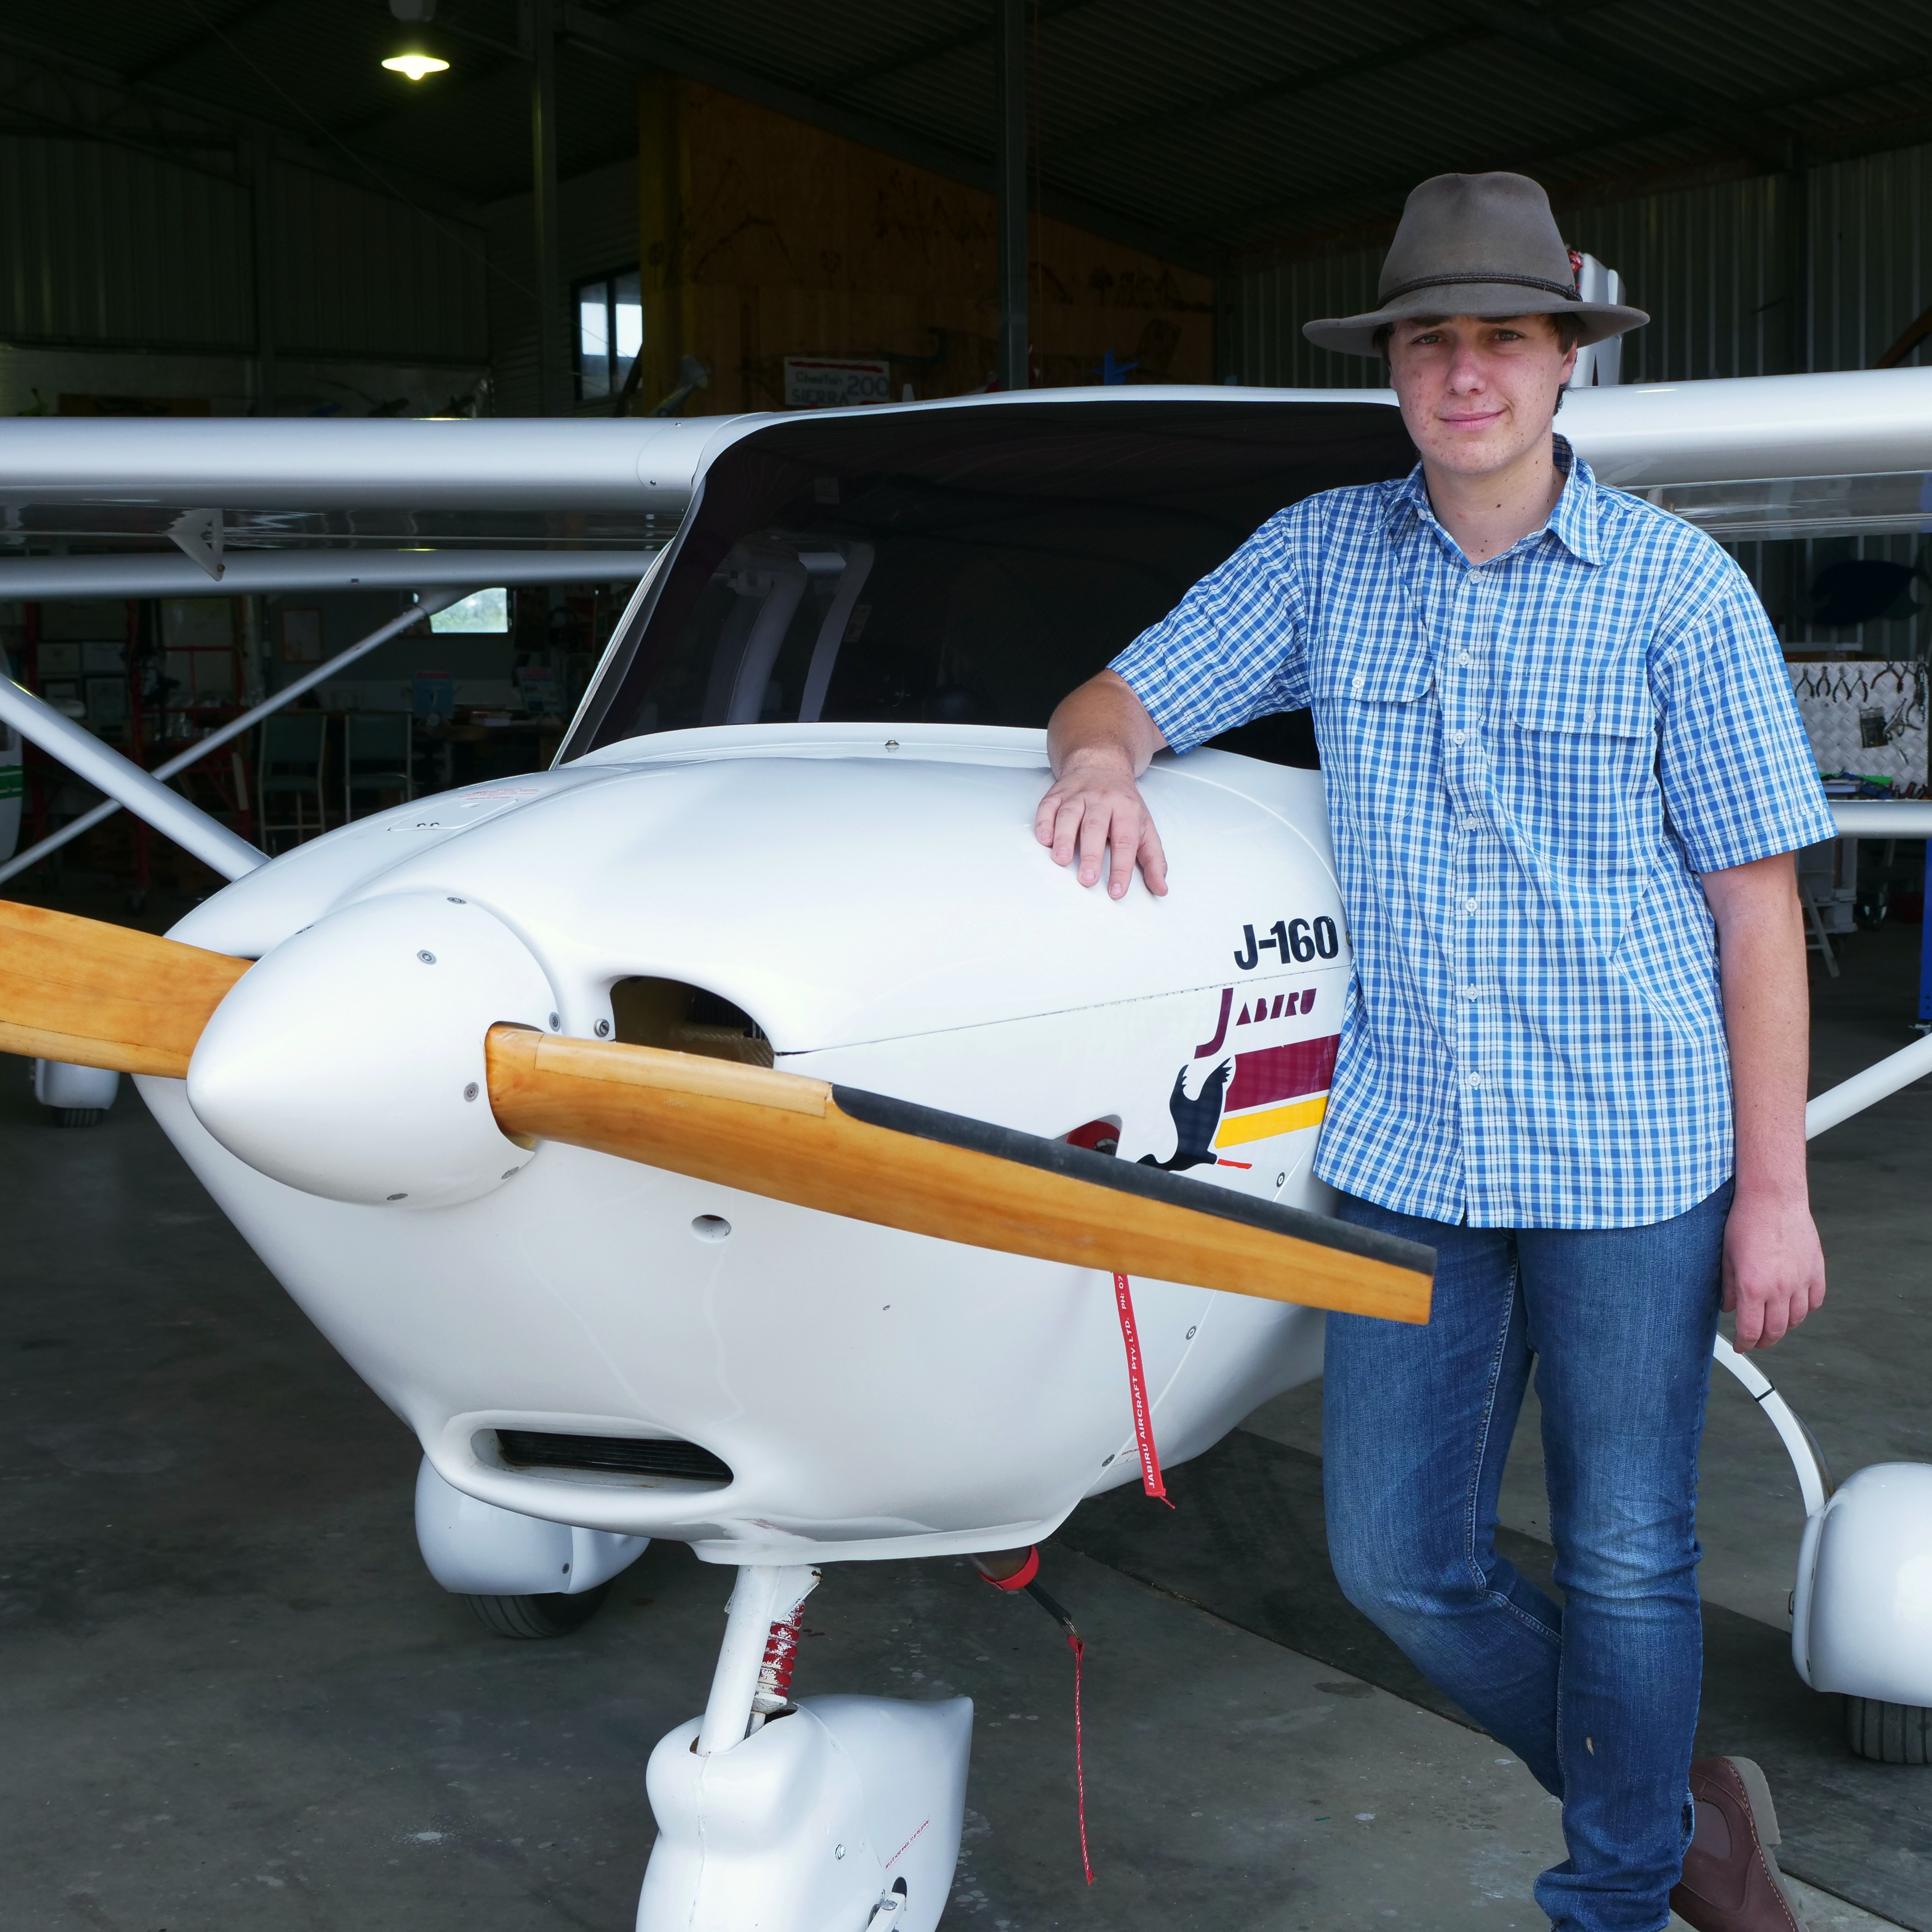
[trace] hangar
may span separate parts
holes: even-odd
[[[1313,347],[1302,322],[1367,308],[1404,195],[1429,174],[1510,169],[1545,185],[1566,239],[1653,316],[1570,406],[1581,438],[1604,391],[1923,368],[1931,342],[1932,33],[1918,8],[1623,4],[1171,10],[1120,0],[970,0],[918,9],[400,0],[91,0],[0,24],[8,204],[1,298],[1,644],[16,684],[104,752],[170,779],[200,825],[300,863],[644,733],[854,719],[1019,733],[1043,723],[1053,623],[1116,647],[1282,496],[1388,469],[1378,445],[1292,484],[1254,453],[1280,429],[1260,392],[1361,390],[1367,365]],[[12,1456],[4,1568],[8,1912],[26,1924],[623,1924],[653,1840],[645,1768],[658,1738],[705,1704],[724,1579],[666,1540],[580,1594],[440,1587],[410,1529],[418,1444],[278,1284],[136,1096],[13,1060],[1,1125],[13,1162],[4,1304]],[[1339,1594],[1322,1551],[1320,1383],[1303,1378],[1171,1469],[1172,1517],[1130,1484],[1080,1504],[1046,1544],[1047,1582],[1086,1634],[1084,1793],[1096,1884],[1081,1872],[1069,1660],[1051,1624],[986,1590],[957,1552],[836,1566],[800,1628],[800,1692],[973,1698],[979,1713],[948,1924],[1534,1924],[1530,1884],[1557,1842],[1549,1801]],[[1804,1478],[1750,1387],[1717,1373],[1703,1466],[1704,1748],[1760,1760],[1778,1787],[1786,1868],[1815,1927],[1932,1926],[1932,1821],[1922,1720],[1852,1748],[1841,1696],[1807,1688],[1790,1664]],[[1881,811],[1926,794],[1925,460],[1908,448],[1871,463],[1637,482],[1738,557],[1776,632],[1828,790]],[[1912,1084],[1820,1141],[1811,1172],[1832,1298],[1766,1364],[1835,1474],[1925,1460],[1916,1149],[1930,1121]],[[9,730],[0,792],[10,899],[149,934],[218,917],[218,854],[103,796],[110,772]],[[1924,838],[1857,819],[1804,857],[1816,1092],[1910,1044],[1925,1021]],[[620,1035],[755,1065],[787,1045],[714,990],[672,1012],[639,974]],[[570,471],[580,450],[676,451],[747,412],[775,418],[734,458],[608,501]],[[1505,1478],[1499,1538],[1526,1575],[1550,1576],[1549,1505],[1528,1420]],[[1048,563],[998,579],[948,561],[982,542],[956,488],[971,465]],[[410,469],[428,418],[499,440],[494,494]],[[664,553],[692,613],[652,683],[635,587]],[[1054,393],[1086,390],[1142,443],[1073,449]],[[1192,476],[1174,438],[1212,402],[1249,427]],[[916,621],[942,634],[925,695],[899,676],[894,643]],[[526,1430],[530,1469],[598,1468]],[[318,467],[334,448],[374,451],[332,495]],[[740,653],[716,693],[698,676],[712,639]],[[1304,739],[1228,750],[1306,767]],[[262,481],[280,447],[310,494]],[[974,651],[992,614],[1024,650]],[[1366,403],[1297,402],[1324,424]],[[850,479],[892,476],[860,513]]]

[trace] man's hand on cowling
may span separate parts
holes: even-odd
[[[1116,902],[1126,896],[1138,862],[1150,893],[1160,897],[1167,892],[1166,861],[1154,821],[1136,782],[1138,775],[1166,744],[1164,736],[1131,687],[1111,668],[1090,679],[1060,702],[1048,724],[1048,749],[1056,779],[1041,802],[1036,818],[1036,835],[1060,866],[1079,860],[1078,878],[1084,887],[1096,884],[1108,858],[1108,893]]]
[[[1043,796],[1036,815],[1036,836],[1058,866],[1068,866],[1078,856],[1079,883],[1089,888],[1099,882],[1106,860],[1109,896],[1117,901],[1126,893],[1137,862],[1150,893],[1160,897],[1167,892],[1166,859],[1154,821],[1138,788],[1130,759],[1111,750],[1082,750],[1070,754],[1055,782]]]

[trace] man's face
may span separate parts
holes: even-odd
[[[1398,322],[1388,341],[1392,377],[1408,432],[1426,460],[1446,471],[1472,478],[1498,472],[1540,443],[1546,447],[1559,392],[1574,370],[1576,351],[1561,347],[1554,320],[1546,314],[1502,319],[1466,316]]]

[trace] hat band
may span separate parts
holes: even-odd
[[[1488,284],[1499,284],[1532,289],[1559,296],[1574,303],[1582,300],[1576,286],[1536,277],[1486,271],[1460,272],[1418,278],[1380,294],[1378,300],[1382,305],[1426,288]]]

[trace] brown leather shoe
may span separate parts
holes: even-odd
[[[1805,1924],[1772,1852],[1781,1840],[1767,1781],[1756,1762],[1738,1756],[1697,1760],[1690,1768],[1690,1786],[1695,1807],[1694,1840],[1685,1852],[1681,1881],[1669,1896],[1672,1910],[1698,1932],[1807,1932]]]

